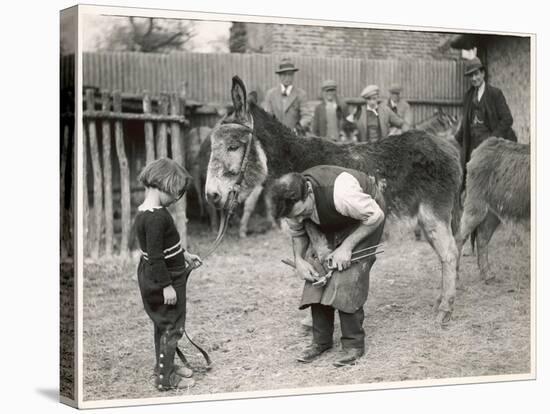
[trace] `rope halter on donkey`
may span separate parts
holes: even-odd
[[[237,124],[245,128],[249,131],[247,138],[247,144],[240,166],[236,182],[229,192],[225,203],[221,212],[222,217],[221,218],[217,236],[209,251],[202,257],[204,259],[210,256],[217,248],[225,235],[228,225],[229,220],[237,207],[239,195],[241,189],[240,186],[244,178],[247,167],[253,139],[252,128],[239,124]]]

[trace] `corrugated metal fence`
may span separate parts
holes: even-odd
[[[236,74],[242,78],[249,91],[256,90],[261,98],[270,87],[277,84],[278,79],[274,71],[282,56],[262,54],[204,54],[196,53],[148,54],[129,52],[113,53],[83,53],[83,75],[84,85],[139,94],[146,88],[153,95],[163,92],[179,90],[183,82],[187,82],[187,98],[204,103],[225,103],[230,101],[231,77]],[[346,97],[358,96],[366,84],[375,83],[381,88],[383,97],[391,84],[397,82],[404,86],[403,97],[411,102],[415,121],[429,117],[436,106],[445,105],[453,115],[458,115],[461,100],[466,87],[462,69],[462,62],[424,60],[372,60],[349,58],[331,58],[304,56],[291,56],[300,70],[296,75],[295,84],[305,90],[309,99],[319,99],[321,82],[329,77],[339,83],[339,95]]]

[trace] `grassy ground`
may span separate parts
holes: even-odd
[[[187,329],[191,337],[208,350],[215,366],[209,373],[199,370],[195,373],[196,385],[190,389],[161,393],[154,389],[151,377],[154,361],[152,324],[144,313],[135,276],[135,264],[116,261],[86,264],[84,290],[84,387],[86,400],[204,394],[410,380],[526,373],[530,370],[530,251],[528,234],[508,228],[498,230],[490,246],[491,262],[499,282],[488,286],[480,282],[474,257],[468,256],[462,258],[460,282],[452,321],[445,331],[434,326],[432,307],[440,285],[440,267],[436,256],[427,243],[415,241],[411,228],[389,223],[391,237],[371,274],[371,285],[364,324],[368,349],[365,357],[355,367],[333,368],[338,346],[309,365],[300,365],[294,358],[310,340],[310,335],[299,323],[305,313],[297,309],[303,283],[279,259],[292,256],[288,236],[280,231],[252,235],[243,242],[236,237],[236,229],[232,229],[216,254],[207,260],[202,268],[192,273],[189,281]],[[199,225],[190,225],[191,252],[206,252],[214,237]],[[196,367],[204,366],[200,356],[186,340],[181,341],[184,351]],[[337,324],[334,343],[339,344],[339,328]]]

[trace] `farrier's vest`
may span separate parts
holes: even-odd
[[[347,172],[356,178],[363,191],[375,199],[375,200],[384,211],[384,205],[376,185],[375,180],[362,172],[337,166],[322,165],[313,167],[302,172],[306,179],[311,183],[315,197],[316,207],[320,223],[320,228],[323,233],[331,233],[358,223],[356,219],[342,215],[336,209],[334,203],[334,186],[336,178],[343,172]]]

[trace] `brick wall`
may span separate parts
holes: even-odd
[[[486,44],[487,68],[489,75],[489,82],[502,90],[509,106],[514,120],[513,127],[518,137],[519,142],[530,143],[530,87],[531,83],[530,74],[530,38],[508,37],[500,39],[496,38]]]
[[[380,59],[460,59],[460,51],[442,47],[453,35],[445,33],[391,30],[347,28],[338,27],[268,24],[255,24],[247,23],[248,52],[279,53],[295,53],[328,57],[350,57]]]

